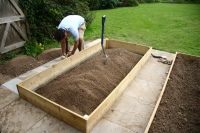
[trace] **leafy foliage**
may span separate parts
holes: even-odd
[[[80,0],[80,1],[84,2],[83,1],[88,3],[88,5],[91,11],[92,10],[107,9],[117,8],[116,7],[118,6],[119,0]]]
[[[30,39],[30,40],[26,42],[24,47],[23,48],[22,52],[27,55],[34,56],[38,55],[40,53],[44,50],[44,45],[45,43],[45,48],[50,48],[54,46],[52,45],[59,45],[53,39],[54,34],[60,22],[65,16],[77,14],[82,16],[85,18],[87,27],[91,24],[95,16],[94,12],[90,12],[90,10],[87,2],[76,0],[19,0],[18,2],[24,12],[27,19],[27,21],[29,25],[30,34],[28,35]]]
[[[120,6],[124,7],[131,6],[138,6],[139,4],[140,3],[136,0],[122,0],[119,5]]]
[[[44,37],[53,38],[54,33],[57,28],[58,25],[63,18],[68,15],[73,14],[78,14],[84,17],[87,23],[88,27],[92,22],[95,16],[95,14],[90,12],[89,8],[87,5],[87,3],[81,2],[77,0],[28,0],[19,0],[19,4],[24,11],[25,14],[27,18],[27,20],[29,24],[30,33],[30,37],[39,41],[42,42],[42,41]]]
[[[89,5],[90,10],[95,10],[99,9],[100,5],[100,0],[81,0],[83,1],[87,1],[88,3],[88,7]]]
[[[119,0],[101,0],[100,3],[99,9],[111,9],[117,7]]]
[[[44,50],[44,45],[41,43],[39,43],[34,39],[32,40],[27,41],[22,50],[22,53],[26,55],[33,56],[34,57],[39,54]]]

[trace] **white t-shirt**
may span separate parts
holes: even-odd
[[[79,39],[79,35],[78,30],[80,27],[85,21],[83,17],[78,15],[68,15],[70,16],[66,16],[60,23],[58,27],[59,30],[60,28],[63,29],[72,35],[75,41]]]

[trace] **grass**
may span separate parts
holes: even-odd
[[[137,7],[129,7],[119,8],[107,10],[103,10],[93,11],[96,13],[96,17],[93,21],[91,25],[86,29],[85,36],[85,41],[92,41],[98,38],[101,38],[101,17],[106,14],[105,33],[105,38],[115,39],[153,47],[155,49],[156,49],[173,53],[178,52],[199,56],[200,56],[200,4],[180,4],[158,3],[154,3],[152,4],[141,4]],[[43,45],[44,50],[55,47],[60,47],[60,44],[50,40],[46,38]],[[19,54],[24,54],[22,53],[16,53],[8,52],[4,58],[0,58],[0,64],[4,63],[5,61],[13,58]],[[33,47],[30,45],[25,47],[27,52],[32,55],[37,55],[38,48],[40,49],[41,47]],[[71,37],[70,44],[73,44],[73,41]]]
[[[158,3],[152,4],[141,4],[137,7],[131,7],[119,8],[108,10],[100,10],[96,11],[96,17],[91,25],[87,29],[85,33],[85,41],[91,41],[101,37],[101,17],[106,14],[105,32],[104,36],[107,38],[114,39],[131,42],[144,45],[150,46],[156,49],[173,53],[178,52],[200,56],[200,4],[180,4]]]

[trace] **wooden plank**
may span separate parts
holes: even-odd
[[[12,22],[11,24],[16,30],[23,39],[27,41],[28,39],[26,36],[18,26],[15,22]]]
[[[16,0],[10,0],[10,1],[13,6],[17,11],[20,15],[24,15],[20,8],[18,6],[16,2],[14,1]]]
[[[86,132],[87,125],[87,121],[84,117],[77,114],[73,112],[71,112],[65,108],[63,107],[64,108],[60,110],[60,112],[62,116],[62,120],[66,123],[74,127],[83,132]]]
[[[24,15],[20,15],[18,16],[12,16],[8,17],[0,18],[0,24],[9,23],[13,22],[18,21],[24,20],[25,16]]]
[[[130,51],[135,53],[144,55],[144,54],[150,47],[139,45],[127,42],[115,40],[111,40],[109,39],[107,43],[108,43],[108,48],[120,48],[123,44],[123,48]]]
[[[161,92],[159,96],[154,109],[149,121],[147,125],[144,133],[148,133],[150,127],[152,123],[154,118],[159,105],[165,90],[167,83],[169,79],[169,77],[173,68],[176,58],[177,54],[177,51],[176,54],[171,65],[170,69],[164,84]]]
[[[177,54],[182,56],[185,60],[195,60],[200,58],[200,56],[196,56],[188,54],[177,52]]]
[[[26,41],[23,41],[16,43],[12,45],[2,48],[0,51],[1,54],[5,53],[12,50],[22,47]]]
[[[7,23],[6,26],[3,36],[1,42],[1,49],[0,50],[2,50],[4,48],[7,37],[10,26],[10,23]]]

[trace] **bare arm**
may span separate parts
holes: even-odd
[[[79,40],[75,40],[77,41],[74,41],[74,45],[73,49],[71,53],[71,55],[73,55],[78,47],[79,43]]]
[[[66,56],[66,44],[65,39],[63,39],[60,41],[62,50],[62,55]]]

